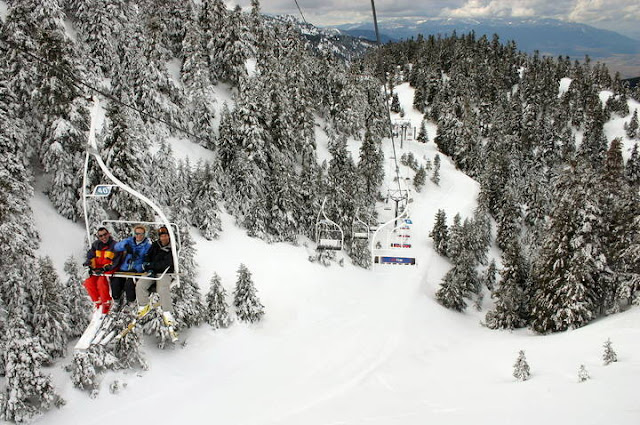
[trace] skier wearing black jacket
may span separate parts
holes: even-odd
[[[164,274],[159,280],[141,279],[136,285],[136,296],[140,310],[148,308],[150,291],[151,286],[155,283],[157,292],[160,298],[160,302],[163,313],[165,324],[172,325],[175,321],[173,315],[173,307],[171,298],[170,287],[173,277],[168,273],[173,273],[174,270],[170,236],[167,228],[163,226],[158,231],[159,239],[152,244],[146,255],[144,264],[144,270],[149,272],[149,276],[153,277],[157,274],[159,275]]]

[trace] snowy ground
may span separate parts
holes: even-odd
[[[412,205],[414,226],[413,241],[419,261],[419,267],[396,266],[373,272],[347,265],[326,268],[308,261],[306,247],[266,243],[248,237],[225,215],[224,232],[218,241],[209,242],[194,234],[198,246],[199,281],[204,293],[213,272],[219,273],[228,292],[232,291],[239,263],[247,264],[267,313],[262,323],[252,326],[234,324],[227,330],[213,331],[205,325],[182,333],[187,347],[158,351],[152,338],[145,340],[145,352],[150,364],[150,371],[106,374],[97,400],[74,388],[61,364],[51,370],[58,389],[69,403],[39,419],[39,424],[110,424],[117,423],[259,425],[302,425],[523,424],[639,424],[640,408],[635,390],[640,372],[640,308],[602,319],[582,329],[542,337],[525,330],[510,332],[491,331],[479,325],[490,303],[486,299],[483,312],[454,313],[435,303],[434,294],[449,265],[433,251],[428,235],[437,209],[444,208],[450,220],[456,212],[471,216],[479,187],[443,157],[439,188],[429,180]],[[37,195],[32,204],[42,236],[41,252],[51,255],[59,269],[69,253],[83,253],[84,228],[57,217],[43,195]],[[531,380],[519,383],[510,374],[520,349],[525,350],[533,374]],[[409,140],[403,146],[422,162],[425,156],[432,159],[436,151],[432,141],[424,145]],[[602,366],[602,343],[610,337],[620,362]],[[411,88],[402,85],[398,90],[405,110],[410,111]],[[578,384],[577,370],[583,363],[593,379]],[[173,147],[179,155],[190,155],[187,149],[199,150],[177,141]],[[127,387],[112,395],[107,387],[116,379]],[[419,126],[421,115],[408,112],[413,124]]]

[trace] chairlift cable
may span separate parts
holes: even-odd
[[[102,90],[88,83],[55,65],[53,65],[42,58],[29,51],[25,48],[9,40],[3,39],[1,41],[12,47],[26,56],[42,64],[47,67],[56,71],[54,75],[62,81],[79,89],[87,88],[92,91],[112,101],[137,112],[141,115],[161,123],[197,140],[204,141],[204,139],[183,128],[169,122],[143,110],[133,105],[129,104]],[[3,48],[6,53],[9,49]]]
[[[395,139],[393,133],[393,127],[391,115],[391,109],[388,101],[389,95],[387,88],[387,82],[388,84],[386,73],[381,66],[382,74],[385,99],[385,104],[387,109],[388,115],[389,120],[388,121],[389,127],[391,131],[391,138],[394,157],[395,166],[395,170],[398,187],[398,193],[401,194],[402,192],[400,181],[400,175],[395,143]],[[372,11],[375,31],[376,35],[376,39],[378,47],[382,46],[379,30],[376,11],[375,6],[375,1],[371,0]],[[380,59],[381,62],[381,56]]]
[[[308,23],[305,18],[302,11],[300,6],[298,2],[298,0],[294,0],[295,3],[298,9],[304,23],[308,25]]]

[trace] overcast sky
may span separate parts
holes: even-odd
[[[374,0],[379,21],[393,17],[515,17],[521,18],[544,17],[591,25],[598,28],[612,30],[640,40],[640,0],[452,0],[448,1],[434,0]],[[371,8],[371,0],[297,0],[308,23],[318,26],[324,26],[368,21],[372,19]],[[291,14],[300,16],[294,0],[260,0],[262,12],[270,14]],[[244,7],[250,5],[250,0],[230,0],[230,3],[237,3]]]

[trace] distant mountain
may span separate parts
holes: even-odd
[[[386,40],[398,40],[411,38],[421,34],[425,35],[436,34],[448,35],[455,31],[459,34],[468,33],[474,30],[478,37],[486,35],[490,37],[497,33],[502,42],[514,40],[520,50],[531,53],[536,50],[547,56],[567,55],[575,59],[583,59],[585,54],[594,59],[610,57],[614,55],[640,55],[640,42],[612,31],[598,29],[584,24],[572,23],[550,19],[508,19],[504,18],[482,19],[459,19],[445,18],[411,19],[401,18],[380,22],[379,27]],[[372,23],[366,23],[341,25],[336,28],[350,35],[375,40]]]

